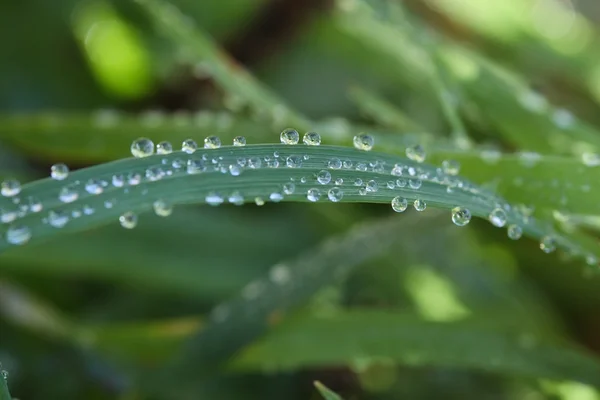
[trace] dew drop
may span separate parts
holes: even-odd
[[[153,141],[147,138],[138,138],[132,142],[130,150],[132,155],[136,158],[141,158],[153,155],[155,150]]]
[[[291,128],[287,128],[280,133],[280,139],[281,143],[289,145],[294,145],[298,144],[299,140],[299,134],[296,130]]]
[[[235,164],[231,164],[230,166],[229,164],[229,171],[232,176],[238,176],[242,173],[242,169],[239,165]]]
[[[321,170],[317,175],[317,180],[320,184],[325,185],[330,183],[331,179],[332,178],[330,173],[329,172],[325,170]]]
[[[42,202],[37,198],[33,197],[30,197],[28,198],[30,211],[34,213],[41,212],[43,208]]]
[[[301,156],[293,155],[286,158],[286,166],[289,168],[298,168],[302,167],[303,160]]]
[[[426,208],[426,202],[422,200],[418,199],[414,201],[413,205],[415,209],[415,210],[420,212],[425,210]]]
[[[332,158],[327,162],[327,166],[330,170],[331,169],[337,170],[342,168],[342,161],[338,158]]]
[[[88,193],[97,195],[98,194],[102,193],[103,189],[100,182],[95,179],[91,179],[87,181],[85,185],[85,189]]]
[[[165,155],[167,154],[171,154],[173,150],[172,144],[170,142],[166,141],[161,141],[161,142],[157,144],[156,150],[157,154]]]
[[[7,242],[14,245],[21,245],[26,244],[30,240],[32,235],[30,230],[27,226],[23,225],[11,225],[7,230],[5,236]]]
[[[421,163],[425,161],[426,157],[426,153],[424,149],[421,145],[417,145],[412,147],[408,147],[406,150],[406,156],[410,159],[419,163]]]
[[[554,239],[549,236],[544,236],[546,237],[543,237],[540,243],[540,249],[545,253],[550,253],[556,250],[556,245]]]
[[[3,181],[0,185],[0,194],[5,197],[11,197],[15,196],[19,194],[21,189],[21,186],[19,181],[14,179],[8,179]]]
[[[0,209],[0,222],[5,223],[9,223],[14,221],[17,217],[17,211],[15,210],[8,210]]]
[[[321,137],[318,133],[314,132],[306,132],[303,137],[303,143],[310,146],[317,146],[321,144]]]
[[[444,160],[442,163],[442,167],[443,171],[445,174],[455,176],[459,174],[460,168],[460,164],[458,161],[452,160]]]
[[[398,213],[406,211],[408,207],[408,200],[402,197],[398,196],[392,199],[391,204],[393,210]]]
[[[337,178],[335,181],[335,185],[338,185],[339,186],[343,185],[344,181],[343,178]]]
[[[243,136],[236,136],[233,140],[233,145],[237,147],[242,147],[246,145],[246,138]]]
[[[51,166],[51,178],[55,180],[63,180],[67,178],[69,174],[69,169],[67,165],[63,163],[59,163]]]
[[[504,227],[507,221],[507,216],[505,211],[501,208],[495,208],[489,215],[488,219],[492,224],[493,225],[497,227]]]
[[[320,190],[316,188],[312,188],[307,191],[307,199],[312,202],[316,202],[320,199],[321,195]]]
[[[113,175],[112,180],[112,185],[119,188],[124,186],[125,182],[124,176],[120,174],[115,174],[117,175]]]
[[[128,174],[127,180],[129,185],[134,186],[140,184],[142,178],[140,173],[134,172],[132,172]]]
[[[378,190],[378,186],[377,182],[373,180],[369,180],[366,184],[365,189],[367,192],[372,193],[377,192]]]
[[[138,222],[138,218],[136,214],[132,212],[126,212],[119,216],[119,221],[122,227],[128,229],[132,229],[136,227]]]
[[[343,168],[347,169],[351,169],[353,165],[352,163],[353,162],[349,160],[345,160],[343,163]]]
[[[290,195],[294,193],[295,189],[295,184],[290,182],[283,185],[283,191],[286,195]]]
[[[354,185],[357,186],[362,186],[363,184],[363,180],[360,178],[356,178],[354,182]]]
[[[396,180],[396,184],[399,188],[403,188],[407,186],[407,181],[404,179],[398,179]]]
[[[219,137],[215,136],[209,136],[204,139],[204,148],[207,149],[216,149],[221,147],[221,141]]]
[[[461,207],[456,207],[452,209],[452,220],[455,225],[460,226],[464,226],[468,224],[470,222],[471,218],[471,213],[468,209]]]
[[[512,224],[508,226],[507,230],[507,234],[510,240],[517,240],[521,238],[523,234],[523,231],[521,227],[515,224]]]
[[[342,200],[344,194],[342,190],[338,187],[333,187],[335,188],[331,188],[328,192],[328,197],[330,201],[334,202],[338,202]]]
[[[264,199],[263,199],[260,197],[255,197],[255,204],[258,206],[263,206],[265,203]]]
[[[409,182],[409,187],[416,190],[420,189],[422,185],[422,181],[419,179],[410,179]]]
[[[64,203],[70,203],[76,200],[78,200],[77,199],[79,195],[77,191],[73,188],[68,186],[62,188],[59,192],[59,200]]]
[[[240,206],[244,204],[244,198],[240,192],[238,191],[234,191],[228,198],[229,203]]]
[[[261,167],[262,162],[260,158],[258,157],[250,157],[248,160],[248,167],[252,169],[257,169]]]
[[[153,204],[153,208],[156,215],[162,217],[166,217],[171,215],[173,211],[173,206],[165,201],[158,199],[160,200],[156,200]]]
[[[355,148],[359,150],[368,151],[372,150],[372,149],[374,145],[374,139],[371,135],[365,134],[360,134],[353,137],[353,144]]]
[[[67,213],[62,211],[57,211],[51,210],[48,215],[48,222],[52,227],[57,228],[61,228],[65,226],[68,222],[69,218]]]
[[[278,192],[274,192],[270,194],[269,199],[273,202],[280,202],[284,198],[282,194]]]
[[[217,206],[223,203],[224,202],[224,198],[222,196],[215,192],[210,192],[205,198],[206,203],[212,206]]]
[[[186,153],[188,154],[192,154],[197,150],[198,146],[196,142],[191,139],[187,139],[182,142],[182,146],[181,150]]]

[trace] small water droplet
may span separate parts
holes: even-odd
[[[565,109],[559,109],[556,109],[552,116],[552,120],[557,127],[561,129],[568,129],[573,126],[575,122],[575,118],[573,114],[569,111]]]
[[[31,230],[27,226],[23,225],[11,225],[7,230],[5,236],[7,242],[14,245],[22,245],[27,243],[31,239],[32,235]]]
[[[283,185],[283,191],[286,195],[290,195],[294,193],[295,189],[295,184],[290,182]]]
[[[359,150],[368,151],[372,150],[372,149],[374,145],[374,139],[371,135],[365,134],[360,134],[353,137],[353,144],[355,148]]]
[[[321,170],[317,175],[317,180],[320,184],[325,185],[330,183],[331,179],[332,178],[330,173],[329,172],[325,170]]]
[[[229,203],[240,206],[244,204],[244,198],[242,194],[238,191],[234,191],[228,198]]]
[[[307,191],[307,199],[312,202],[316,202],[320,199],[321,195],[320,190],[316,188],[312,188]]]
[[[73,202],[77,199],[79,195],[75,188],[68,186],[62,188],[59,192],[59,200],[64,203],[69,203]]]
[[[0,194],[5,197],[11,197],[15,196],[19,194],[21,190],[21,186],[19,181],[15,179],[8,179],[3,181],[0,185]]]
[[[471,218],[471,213],[468,209],[461,207],[456,207],[452,209],[452,220],[455,225],[460,226],[464,226],[468,224],[470,222]]]
[[[98,194],[102,193],[103,189],[100,182],[95,179],[91,179],[87,181],[85,185],[85,189],[88,193],[97,195]]]
[[[365,189],[367,192],[372,193],[377,192],[378,190],[378,186],[377,182],[373,180],[369,180],[366,184]]]
[[[173,150],[173,147],[171,143],[167,141],[161,141],[161,142],[157,144],[156,150],[157,154],[165,155],[167,154],[171,154]]]
[[[328,192],[328,197],[330,201],[334,202],[338,202],[342,200],[344,194],[342,190],[337,187],[333,187],[335,188],[331,188]]]
[[[556,250],[556,245],[554,239],[549,236],[544,236],[546,237],[543,237],[540,243],[540,249],[545,253],[550,253]]]
[[[132,142],[130,150],[132,155],[136,158],[141,158],[153,155],[155,150],[153,141],[147,138],[138,138]]]
[[[338,158],[332,158],[327,162],[327,166],[330,170],[331,169],[337,170],[342,168],[342,161]]]
[[[63,180],[67,178],[69,174],[69,169],[67,165],[63,163],[58,163],[51,166],[51,174],[52,179],[57,180]]]
[[[181,150],[186,153],[188,154],[192,154],[197,150],[198,146],[196,142],[191,139],[187,139],[182,142],[182,146]]]
[[[415,145],[415,146],[407,148],[405,153],[408,158],[419,163],[421,163],[425,161],[426,157],[426,153],[424,149],[421,145]]]
[[[128,229],[132,229],[136,227],[138,222],[138,218],[136,214],[132,212],[125,212],[119,217],[119,221],[122,227]]]
[[[95,210],[91,206],[87,205],[84,205],[83,209],[83,213],[86,215],[90,215],[94,214]]]
[[[48,215],[48,222],[52,227],[57,228],[61,228],[65,226],[68,222],[69,218],[67,213],[63,211],[57,211],[51,210]]]
[[[275,192],[270,194],[269,199],[273,202],[280,202],[284,198],[282,194],[278,192]]]
[[[426,202],[422,200],[418,199],[414,201],[413,205],[415,209],[415,210],[420,212],[425,210],[426,208]]]
[[[586,263],[589,266],[596,266],[598,263],[598,259],[594,254],[590,254],[585,257]]]
[[[212,206],[217,206],[223,203],[224,201],[223,197],[222,196],[215,192],[210,192],[205,198],[206,203]]]
[[[321,137],[318,133],[314,132],[308,132],[304,134],[303,141],[304,144],[312,146],[317,146],[321,144]]]
[[[354,182],[354,185],[357,186],[362,186],[363,184],[363,180],[360,178],[356,178]]]
[[[343,185],[344,181],[343,178],[337,178],[334,183],[339,186]]]
[[[298,144],[299,140],[299,134],[296,130],[291,128],[287,128],[280,133],[280,139],[281,143],[289,145],[294,145]]]
[[[128,184],[132,186],[134,186],[140,184],[142,178],[140,173],[134,172],[130,172],[128,175],[127,180]]]
[[[8,210],[0,209],[0,221],[3,223],[9,223],[13,221],[17,218],[17,211],[15,210]]]
[[[412,189],[416,190],[420,189],[422,185],[422,181],[419,179],[410,179],[409,182],[409,187]]]
[[[392,209],[396,212],[405,212],[408,207],[408,200],[402,197],[398,196],[392,199],[391,203]]]
[[[489,215],[488,219],[492,224],[493,225],[497,227],[504,227],[507,221],[507,215],[505,211],[501,208],[495,208]]]
[[[263,206],[265,203],[264,199],[263,199],[260,197],[255,197],[255,204],[258,206]]]
[[[290,168],[300,168],[302,165],[303,161],[302,157],[295,155],[293,155],[286,158],[286,166]]]
[[[289,268],[285,265],[281,264],[277,264],[270,269],[269,274],[269,278],[273,283],[281,285],[285,284],[289,282],[291,278],[291,272]]]
[[[233,140],[233,145],[237,147],[242,147],[246,145],[246,138],[243,136],[235,136]]]
[[[398,179],[396,180],[396,184],[399,188],[403,188],[406,187],[408,183],[407,180],[403,179]]]
[[[442,166],[443,172],[449,175],[455,176],[459,174],[460,168],[460,164],[458,161],[452,160],[445,160],[442,162]]]
[[[204,148],[207,149],[216,149],[221,147],[221,141],[219,137],[215,136],[209,136],[204,139]]]
[[[32,197],[31,196],[28,198],[30,211],[34,213],[41,212],[43,208],[42,202],[38,198]]]
[[[517,240],[521,238],[523,234],[523,231],[521,227],[515,224],[510,224],[507,229],[507,233],[508,237],[512,240]]]
[[[156,200],[153,204],[153,207],[154,211],[157,216],[166,217],[172,214],[173,210],[173,206],[169,203],[163,200],[159,199],[160,200]]]
[[[343,163],[343,168],[346,169],[351,169],[353,165],[352,162],[353,161],[347,160],[346,159]]]
[[[231,164],[233,165],[229,165],[229,171],[232,176],[238,176],[242,173],[242,169],[239,165],[235,164]]]

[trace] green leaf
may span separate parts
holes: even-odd
[[[600,361],[568,346],[524,332],[505,331],[488,318],[475,319],[449,323],[425,322],[410,315],[379,311],[356,311],[338,312],[328,317],[305,316],[287,321],[244,352],[231,366],[237,370],[255,369],[263,365],[287,370],[310,366],[335,366],[386,360],[409,366],[431,366],[476,369],[514,376],[577,381],[600,387]]]
[[[326,400],[342,400],[342,397],[338,395],[332,391],[319,381],[315,381],[314,384],[315,387],[323,397]]]
[[[8,377],[4,375],[8,374],[7,373],[6,371],[2,369],[2,365],[0,363],[0,400],[12,400],[12,398],[9,392],[7,383]]]

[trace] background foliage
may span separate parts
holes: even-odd
[[[262,0],[192,1],[28,0],[4,5],[0,18],[0,176],[27,181],[46,177],[52,163],[67,162],[72,170],[128,157],[131,141],[140,136],[177,143],[219,134],[224,144],[241,134],[251,143],[274,143],[284,127],[319,131],[324,143],[351,146],[352,136],[361,130],[374,133],[377,151],[403,155],[405,147],[420,143],[427,149],[427,162],[437,165],[448,159],[460,161],[460,174],[530,210],[535,216],[590,252],[575,258],[564,252],[545,254],[533,239],[509,240],[504,232],[479,219],[462,228],[453,225],[447,212],[431,209],[398,215],[382,204],[270,203],[261,206],[179,206],[167,219],[144,213],[137,228],[125,231],[116,223],[6,251],[0,255],[0,361],[12,396],[22,399],[51,398],[127,399],[166,398],[271,399],[339,398],[316,379],[346,399],[445,398],[599,399],[600,376],[597,260],[599,148],[600,57],[597,53],[599,8],[595,1],[543,0],[374,0],[306,1]]]

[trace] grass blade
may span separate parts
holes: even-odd
[[[336,393],[332,391],[319,381],[315,381],[314,384],[315,387],[323,397],[326,400],[343,400],[341,396],[337,395]]]

